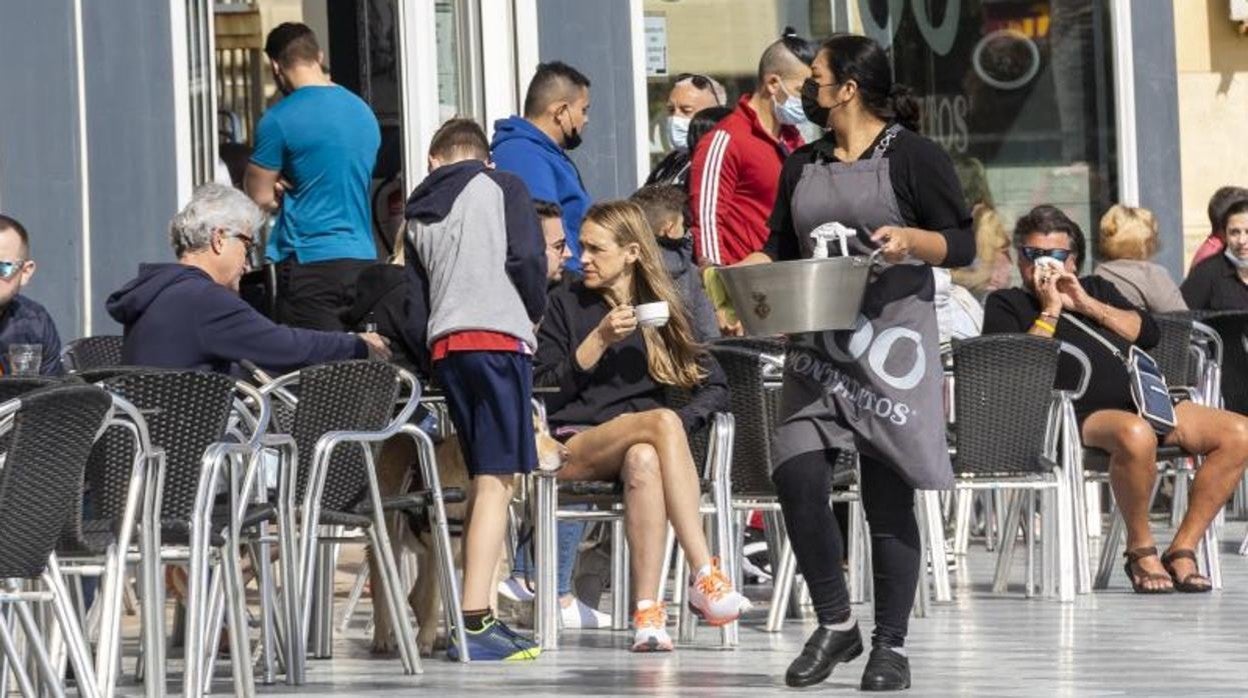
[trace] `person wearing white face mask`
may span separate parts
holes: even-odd
[[[760,58],[755,92],[741,96],[734,111],[698,142],[693,154],[690,181],[691,232],[698,261],[704,265],[732,264],[761,249],[769,236],[767,221],[775,202],[781,167],[786,157],[805,143],[796,125],[806,123],[800,97],[802,84],[811,74],[810,64],[816,47],[787,28],[782,38],[767,47]]]
[[[652,170],[644,184],[673,184],[687,189],[691,162],[688,136],[691,122],[695,114],[704,109],[724,105],[727,97],[723,85],[706,75],[693,73],[682,73],[675,78],[666,103],[667,117],[663,121],[664,135],[671,149]]]
[[[1231,204],[1222,215],[1218,228],[1225,232],[1225,247],[1223,254],[1210,257],[1194,266],[1180,288],[1189,307],[1193,310],[1248,310],[1248,199],[1242,199]]]

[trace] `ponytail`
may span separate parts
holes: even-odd
[[[919,132],[920,110],[920,104],[910,87],[900,83],[893,83],[887,97],[888,107],[892,114],[892,119],[907,129],[915,132]]]

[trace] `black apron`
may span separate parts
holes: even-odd
[[[803,453],[831,449],[853,449],[890,465],[911,486],[921,489],[951,489],[954,482],[946,443],[939,338],[934,302],[934,282],[930,266],[919,261],[910,261],[874,270],[854,329],[791,336],[784,372],[781,411],[776,433],[773,462],[780,465]],[[881,226],[907,226],[899,211],[889,175],[889,161],[882,156],[902,127],[892,124],[869,157],[850,163],[817,161],[804,167],[791,199],[792,219],[804,259],[812,256],[814,244],[808,234],[821,224],[836,221],[858,232],[848,245],[850,254],[868,254],[878,246],[869,236]],[[829,253],[840,253],[837,245],[829,244]]]

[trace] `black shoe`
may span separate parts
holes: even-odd
[[[816,629],[806,643],[802,652],[790,665],[785,676],[785,683],[791,687],[804,687],[822,682],[828,678],[837,663],[851,661],[863,653],[862,639],[857,623],[851,629],[842,631],[833,630],[822,626]]]
[[[861,691],[894,691],[908,689],[911,685],[910,672],[908,658],[886,647],[874,646],[871,652],[863,674],[860,687]]]

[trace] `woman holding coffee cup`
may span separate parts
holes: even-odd
[[[553,290],[539,331],[535,365],[535,385],[559,387],[559,393],[547,396],[548,418],[555,437],[565,441],[570,455],[559,479],[595,481],[620,480],[624,483],[625,521],[636,606],[634,651],[672,651],[673,644],[666,631],[666,613],[658,594],[669,521],[690,565],[692,581],[687,599],[696,613],[713,626],[733,622],[749,605],[711,558],[701,521],[699,470],[691,454],[688,435],[706,427],[711,413],[728,409],[727,381],[715,360],[694,341],[689,318],[661,260],[661,255],[641,209],[629,201],[597,203],[587,211],[580,233],[584,278]],[[691,394],[684,407],[673,408],[667,398],[672,388]]]

